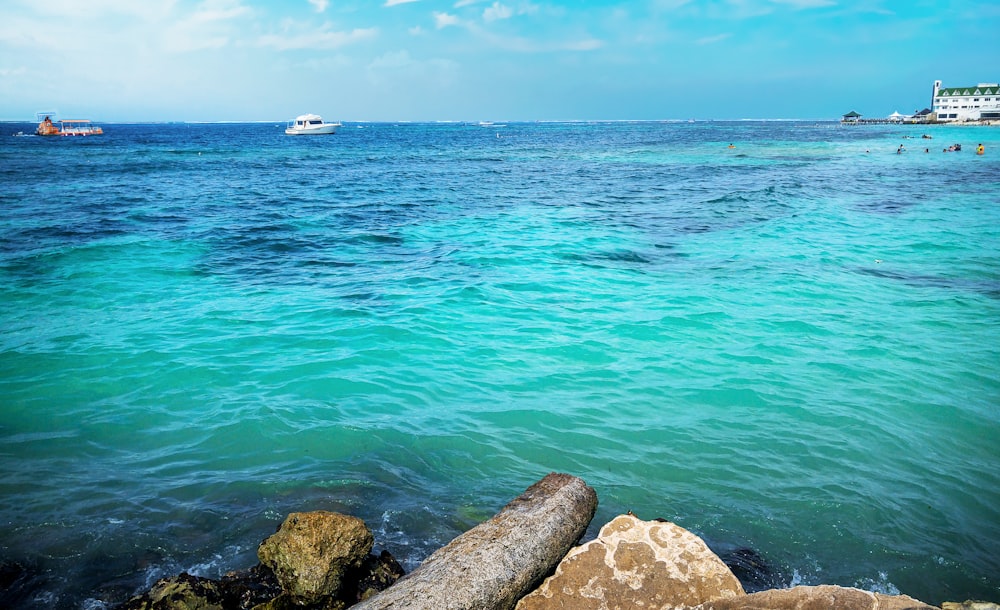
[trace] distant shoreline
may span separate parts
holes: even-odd
[[[891,121],[883,119],[862,120],[856,121],[838,121],[843,125],[853,126],[888,125],[911,126],[946,126],[973,127],[982,126],[987,127],[1000,126],[1000,120],[957,121],[935,122],[923,122]]]
[[[990,127],[1000,127],[1000,120],[929,122],[890,121],[883,119],[864,119],[854,122],[848,122],[838,119],[804,119],[742,118],[740,119],[588,119],[544,120],[514,120],[506,121],[496,127],[505,127],[509,125],[556,124],[695,124],[746,123],[799,123],[839,125],[852,127],[875,126],[909,126]],[[132,120],[120,121],[95,119],[94,123],[106,125],[273,125],[284,128],[287,121],[283,120],[207,121],[185,120]],[[454,126],[468,125],[482,127],[479,121],[419,120],[339,120],[345,125],[431,125]],[[0,119],[0,125],[36,125],[36,120]]]

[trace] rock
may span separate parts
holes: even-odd
[[[28,571],[24,566],[16,562],[8,561],[0,561],[0,591],[5,591],[13,587],[19,581],[23,580]]]
[[[222,595],[217,587],[218,583],[209,579],[203,579],[184,572],[177,576],[162,579],[156,582],[149,592],[134,598],[118,608],[122,610],[225,610],[230,606],[226,606]]]
[[[478,610],[511,609],[516,601],[553,569],[571,546],[583,535],[597,508],[597,494],[579,478],[564,474],[552,473],[535,483],[492,518],[461,535],[434,553],[415,570],[384,591],[355,606],[351,610],[379,610],[387,608],[405,608],[412,610],[473,609]]]
[[[403,574],[403,569],[388,551],[383,550],[379,556],[369,554],[359,567],[348,569],[343,577],[339,596],[323,596],[307,603],[283,591],[273,571],[260,563],[249,569],[229,572],[219,580],[196,577],[185,573],[158,581],[150,591],[134,597],[125,603],[115,606],[115,610],[214,610],[218,608],[226,610],[341,610],[388,587]],[[8,608],[3,603],[0,608]]]
[[[323,598],[321,602],[303,605],[298,604],[288,593],[283,593],[277,597],[264,603],[248,608],[241,608],[238,610],[346,610],[350,605],[341,600],[328,597]]]
[[[0,560],[0,608],[16,608],[29,605],[30,600],[34,597],[37,591],[43,588],[44,576],[41,570],[37,566],[23,564],[19,562],[6,560]]]
[[[789,589],[776,589],[755,593],[737,598],[721,599],[705,602],[691,610],[884,610],[938,610],[935,608],[905,595],[895,596],[836,586],[823,585],[819,586],[800,586]]]
[[[642,521],[630,514],[618,516],[602,528],[598,538],[570,551],[559,565],[555,573],[538,588],[518,603],[517,610],[605,610],[638,608],[657,609],[689,607],[713,599],[744,596],[741,584],[729,569],[705,544],[700,538],[676,525],[665,521]]]
[[[348,570],[343,577],[341,590],[337,597],[325,596],[310,604],[304,605],[287,593],[283,593],[268,602],[255,606],[246,606],[250,610],[342,610],[387,588],[405,573],[402,568],[388,551],[383,550],[379,556],[369,554],[360,567]]]
[[[720,558],[738,579],[746,592],[751,593],[781,587],[783,583],[774,570],[762,556],[754,549],[743,547],[739,547],[718,553]]]
[[[265,566],[259,564],[247,570],[229,572],[223,576],[218,585],[224,596],[226,608],[236,608],[242,610],[256,607],[280,595],[282,590],[275,575],[272,570]]]
[[[219,608],[226,610],[341,610],[388,587],[403,574],[403,570],[388,551],[382,551],[380,556],[369,554],[360,567],[348,571],[344,578],[340,598],[327,596],[305,605],[282,590],[275,575],[269,567],[259,564],[247,570],[229,572],[219,580],[195,577],[185,573],[158,581],[151,590],[115,607],[115,610],[212,610]]]
[[[991,602],[976,600],[967,600],[963,602],[943,602],[941,606],[942,610],[1000,610],[1000,605]]]
[[[345,572],[352,567],[358,567],[370,552],[373,545],[373,535],[362,520],[355,517],[324,511],[315,511],[306,513],[293,513],[288,516],[275,534],[263,541],[258,549],[258,557],[262,563],[273,570],[282,588],[297,604],[304,605],[314,603],[325,597],[338,595]]]
[[[133,598],[124,604],[117,606],[115,610],[243,610],[259,607],[283,593],[274,575],[267,567],[258,565],[249,570],[228,573],[220,580],[196,577],[186,573],[157,581],[149,591]]]
[[[350,572],[346,580],[351,589],[350,595],[343,595],[352,603],[365,600],[386,589],[406,573],[400,565],[388,551],[383,550],[379,556],[369,555],[357,572]]]

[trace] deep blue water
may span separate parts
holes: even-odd
[[[181,570],[212,577],[256,563],[255,548],[293,510],[334,509],[364,518],[383,547],[412,569],[432,551],[485,518],[551,470],[579,475],[596,489],[601,503],[590,534],[619,512],[669,519],[704,537],[718,552],[748,546],[768,560],[780,585],[830,583],[912,595],[927,602],[1000,597],[1000,130],[985,127],[843,126],[834,123],[745,121],[676,123],[346,124],[334,137],[287,137],[277,124],[105,125],[105,136],[84,138],[9,137],[33,124],[0,124],[0,562],[17,568],[4,602],[19,608],[103,608]],[[963,152],[941,152],[958,141]]]

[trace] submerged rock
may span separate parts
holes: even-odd
[[[227,609],[234,608],[240,610],[255,609],[260,605],[280,595],[282,591],[277,579],[272,570],[259,564],[247,570],[230,572],[223,576],[220,582],[220,586],[224,592]]]
[[[16,608],[26,604],[30,600],[43,577],[38,568],[15,561],[0,560],[0,608]]]
[[[388,551],[383,550],[379,556],[370,555],[358,570],[350,572],[344,581],[351,587],[342,594],[343,598],[353,603],[365,600],[386,589],[404,575],[405,571]]]
[[[282,591],[273,573],[268,568],[259,565],[247,570],[228,573],[219,580],[199,577],[184,573],[157,581],[149,591],[115,608],[122,610],[241,610],[258,609],[280,595]]]
[[[601,529],[598,538],[570,551],[559,565],[554,575],[518,603],[517,610],[553,610],[557,609],[600,610],[619,608],[647,608],[654,609],[690,607],[708,600],[743,596],[744,592],[739,581],[722,561],[707,546],[700,538],[675,524],[663,521],[643,521],[630,514],[617,517]]]
[[[185,572],[177,576],[162,579],[156,582],[149,592],[130,600],[123,605],[119,606],[119,610],[225,610],[239,606],[226,605],[223,593],[218,587],[219,581],[193,576]]]
[[[479,610],[508,609],[557,565],[560,560],[584,533],[597,508],[597,494],[580,479],[571,475],[551,473],[530,487],[492,518],[459,536],[433,554],[415,570],[381,593],[356,606],[356,610],[379,610],[389,608],[406,608],[410,610],[472,609]]]
[[[746,547],[740,547],[719,553],[720,559],[726,564],[741,583],[747,594],[774,588],[779,588],[783,585],[781,580],[766,560],[756,550]]]

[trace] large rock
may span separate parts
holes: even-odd
[[[826,585],[820,586],[800,586],[789,589],[776,589],[760,592],[737,598],[715,600],[696,606],[695,610],[886,610],[939,610],[906,595],[894,596],[870,592],[857,589]]]
[[[324,511],[316,511],[305,513],[293,513],[288,516],[275,534],[263,541],[258,549],[258,557],[262,563],[272,569],[284,591],[298,604],[314,603],[325,597],[336,596],[340,590],[345,572],[351,568],[359,566],[369,554],[373,545],[373,535],[362,520],[355,517]]]
[[[741,584],[729,569],[705,544],[699,537],[676,525],[665,521],[643,521],[630,514],[618,516],[602,528],[598,538],[572,550],[559,565],[555,573],[537,589],[517,603],[517,610],[609,610],[686,608],[712,599],[731,598],[745,595]]]
[[[530,487],[489,520],[464,533],[434,553],[415,570],[384,591],[355,606],[351,610],[378,610],[388,608],[405,608],[409,610],[444,610],[448,609],[505,610],[513,607],[517,600],[548,574],[585,531],[597,508],[597,494],[580,479],[569,475],[552,473]]]

